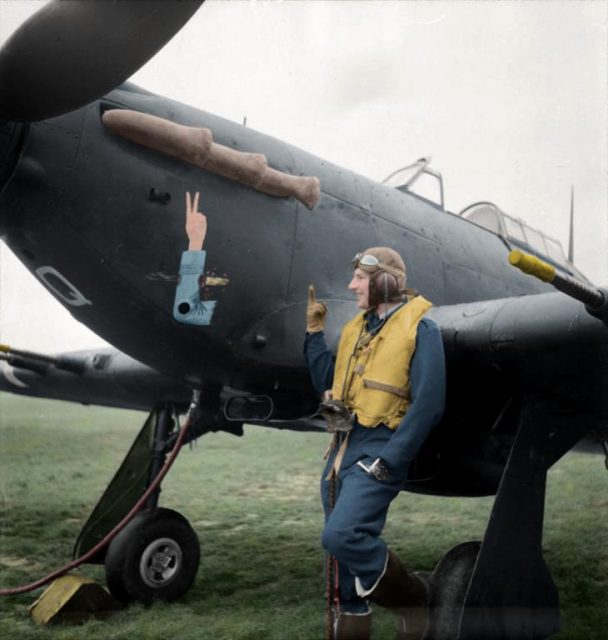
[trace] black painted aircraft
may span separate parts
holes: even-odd
[[[417,162],[395,186],[369,180],[253,130],[156,95],[124,82],[189,19],[201,2],[52,2],[23,25],[0,51],[0,230],[2,237],[32,273],[79,320],[117,348],[47,357],[5,348],[2,388],[13,392],[123,407],[154,409],[123,466],[83,530],[75,551],[79,554],[91,548],[129,508],[159,469],[155,448],[166,453],[175,439],[173,414],[186,409],[193,389],[201,391],[200,410],[190,438],[218,428],[238,434],[244,422],[294,429],[323,429],[301,351],[308,283],[329,306],[327,337],[332,344],[356,308],[345,288],[352,255],[368,246],[394,246],[407,260],[409,286],[424,293],[435,305],[430,314],[442,330],[448,367],[447,413],[412,467],[407,490],[445,495],[497,495],[483,543],[466,543],[449,552],[435,570],[436,592],[431,638],[545,638],[559,628],[558,592],[542,557],[541,544],[545,481],[548,468],[579,442],[598,447],[608,440],[608,291],[592,288],[552,239],[521,224],[490,203],[478,203],[457,215],[414,193],[416,176],[429,171],[425,161]],[[178,597],[191,585],[199,553],[164,572],[155,553],[173,561],[181,555],[146,539],[150,565],[126,558],[133,535],[141,536],[152,519],[166,515],[166,532],[188,526],[167,510],[157,510],[154,498],[97,560],[107,559],[109,587],[122,600]],[[184,193],[197,190],[209,222],[204,273],[182,271],[198,281],[194,298],[178,294],[180,259],[188,244],[184,228]],[[540,256],[549,266],[531,267],[570,295],[513,268],[507,260],[513,248]],[[125,477],[134,469],[138,481],[127,491]],[[188,532],[182,544],[182,551],[193,546]],[[66,35],[56,50],[56,33]]]

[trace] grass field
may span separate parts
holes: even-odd
[[[40,628],[29,619],[28,608],[40,592],[0,599],[0,638],[63,640],[69,639],[230,640],[235,639],[314,640],[323,637],[322,554],[318,541],[322,518],[318,495],[318,473],[328,436],[275,431],[249,425],[243,439],[225,434],[208,434],[191,449],[185,448],[164,484],[160,505],[180,511],[189,519],[201,540],[202,560],[195,585],[179,603],[130,607],[104,622],[94,621],[80,626]],[[0,393],[0,474],[1,486],[0,589],[32,581],[67,561],[81,526],[121,460],[146,416],[136,412],[81,407],[59,402],[24,399]],[[598,640],[608,638],[605,619],[608,609],[608,473],[600,456],[569,455],[550,471],[544,544],[545,556],[560,590],[564,628],[556,640]],[[416,569],[431,569],[444,552],[459,542],[482,537],[492,499],[451,499],[401,494],[392,507],[384,538]],[[392,616],[376,608],[374,626],[375,639],[392,638]],[[85,564],[79,572],[103,582],[103,568]]]

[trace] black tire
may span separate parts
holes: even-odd
[[[141,512],[110,542],[105,561],[106,581],[111,594],[118,600],[124,603],[135,601],[148,604],[156,600],[172,601],[182,596],[189,590],[196,576],[200,558],[199,542],[196,534],[186,519],[179,513],[170,509],[158,508]]]
[[[431,618],[428,638],[453,638],[454,629],[458,629],[460,619],[463,609],[469,584],[481,546],[481,541],[469,541],[457,545],[447,552],[437,565],[431,579],[433,590],[431,601]]]

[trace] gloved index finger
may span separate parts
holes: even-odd
[[[310,284],[308,288],[308,301],[311,305],[312,304],[316,302],[316,298],[315,289],[313,284]]]

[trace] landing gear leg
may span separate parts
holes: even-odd
[[[174,409],[171,405],[165,405],[160,408],[154,431],[153,449],[147,486],[151,484],[161,470],[167,456],[167,442],[170,435],[175,428]],[[152,508],[157,507],[161,489],[160,486],[150,495],[146,503],[146,508]]]
[[[174,600],[187,592],[194,580],[200,560],[199,542],[193,529],[182,515],[174,511],[157,507],[160,493],[160,485],[147,498],[144,507],[108,545],[97,552],[90,562],[105,563],[108,587],[115,598],[125,603],[132,601],[147,603],[157,599]],[[121,466],[108,486],[79,535],[74,552],[75,557],[80,557],[97,545],[130,511],[157,478],[163,468],[168,454],[174,448],[178,433],[175,407],[161,404],[152,411],[130,449]],[[195,391],[195,399],[188,420],[198,405],[198,395]]]
[[[436,571],[436,600],[429,640],[541,640],[557,632],[560,627],[559,601],[557,589],[542,554],[542,532],[547,470],[578,442],[589,429],[589,423],[582,415],[556,416],[542,403],[529,400],[523,413],[516,438],[499,487],[485,535],[478,553],[474,543],[467,543],[450,552],[458,570],[468,583],[466,590],[461,587],[460,597],[465,597],[459,606],[448,593],[456,588],[450,582],[447,569],[449,562],[440,563]]]

